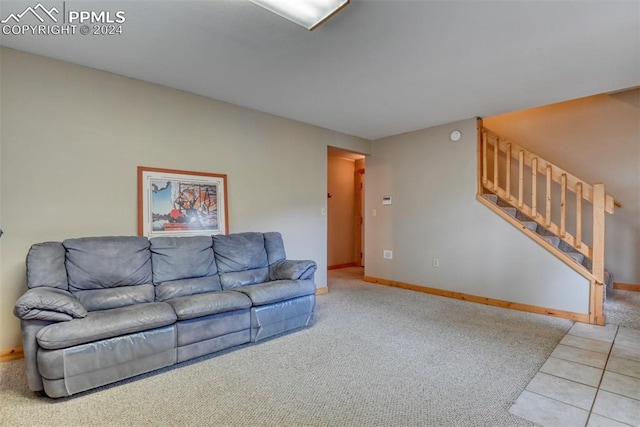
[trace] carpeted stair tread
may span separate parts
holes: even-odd
[[[523,213],[519,210],[517,212],[516,219],[520,220],[522,222],[528,221],[532,221],[535,222],[533,219]]]
[[[524,226],[529,229],[535,232],[536,232],[538,226],[537,222],[533,221],[521,221]]]
[[[498,196],[496,195],[490,194],[486,194],[483,196],[494,204],[497,204],[498,200]]]
[[[555,234],[544,227],[539,227],[538,234],[542,235],[543,236],[550,236],[557,237]]]
[[[566,252],[567,255],[575,260],[577,263],[582,264],[583,258],[584,260],[584,255],[580,253],[576,252]]]
[[[608,291],[611,292],[613,289],[613,274],[609,272],[609,271],[605,269],[604,274],[604,281]]]
[[[550,244],[555,247],[558,247],[560,243],[560,239],[558,237],[554,236],[542,236],[543,240],[547,241]]]
[[[514,218],[516,217],[517,209],[512,207],[501,207],[501,209],[507,213],[510,216]]]
[[[564,252],[576,252],[576,249],[574,248],[563,240],[561,238],[559,247],[558,248]]]

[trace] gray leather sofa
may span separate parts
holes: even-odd
[[[42,243],[32,246],[27,257],[27,282],[29,290],[15,303],[14,314],[21,319],[23,346],[30,390],[44,392],[53,398],[71,395],[133,376],[309,325],[315,308],[315,261],[287,261],[280,233],[239,233],[227,235],[188,237],[94,237]]]

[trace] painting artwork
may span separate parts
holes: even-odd
[[[218,174],[143,167],[138,167],[138,193],[139,215],[138,234],[148,237],[228,234],[226,175]]]

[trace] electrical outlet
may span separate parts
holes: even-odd
[[[386,259],[393,259],[393,252],[390,250],[384,250],[383,253],[383,258]]]
[[[433,258],[433,259],[432,263],[433,267],[439,267],[439,259],[437,258]]]

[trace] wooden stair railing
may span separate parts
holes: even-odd
[[[482,196],[486,191],[493,193],[513,206],[564,241],[586,257],[592,259],[592,270],[587,275],[573,267],[592,282],[590,323],[604,324],[602,306],[604,302],[603,287],[605,276],[604,258],[605,236],[605,213],[613,214],[615,206],[620,206],[611,196],[606,194],[604,184],[590,184],[576,177],[558,166],[482,126],[483,121],[479,120],[478,151],[478,195]],[[591,234],[591,246],[584,242],[583,207],[584,202],[591,205],[593,214]],[[575,217],[574,234],[567,230],[567,205],[570,197],[574,197]],[[554,205],[554,189],[559,192],[559,207]],[[541,190],[545,190],[544,199],[538,194]],[[554,206],[559,213],[553,214]],[[579,267],[586,273],[586,268]]]

